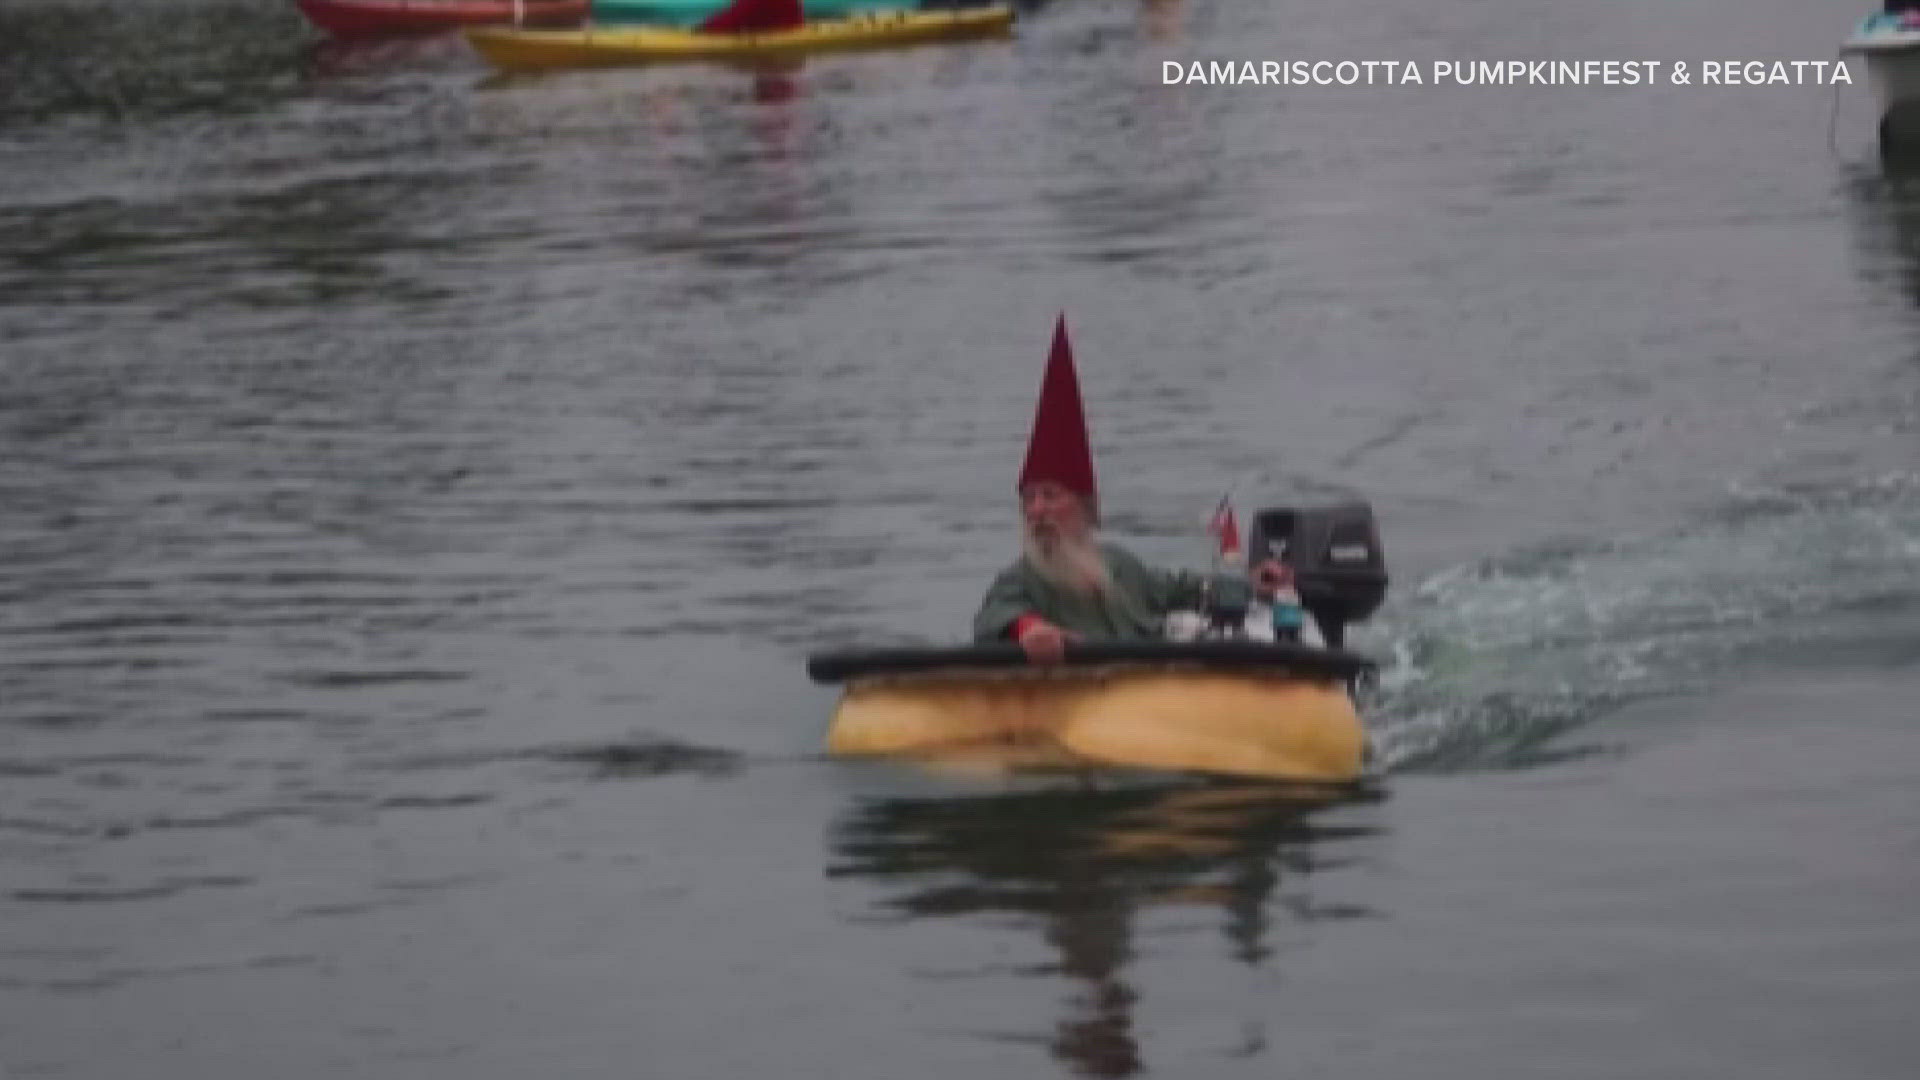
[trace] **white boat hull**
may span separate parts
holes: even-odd
[[[1864,60],[1869,84],[1878,100],[1883,118],[1900,108],[1920,105],[1920,28],[1898,29],[1876,28],[1870,23],[1841,46],[1842,56]]]

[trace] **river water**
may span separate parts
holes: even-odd
[[[1866,87],[1226,87],[1161,85],[1166,59],[1830,59],[1859,5],[1780,0],[1558,4],[1463,0],[1344,7],[1221,0],[1064,0],[1026,8],[1014,40],[814,60],[780,74],[686,67],[498,80],[454,39],[348,48],[321,44],[290,6],[265,0],[6,0],[0,11],[0,1073],[11,1078],[1180,1076],[1910,1078],[1920,1066],[1920,465],[1920,176],[1877,157]],[[1012,486],[1055,313],[1074,329],[1111,532],[1161,561],[1203,563],[1205,516],[1228,487],[1244,508],[1362,495],[1380,514],[1395,589],[1351,643],[1385,665],[1368,717],[1390,770],[1376,791],[1327,803],[1269,787],[1137,777],[987,779],[821,757],[831,693],[803,676],[808,651],[855,643],[958,640],[985,581],[1013,552]]]

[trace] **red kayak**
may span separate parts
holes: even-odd
[[[362,38],[433,33],[465,26],[502,24],[535,27],[575,26],[584,21],[590,10],[590,0],[295,0],[305,15],[315,24],[338,38]]]

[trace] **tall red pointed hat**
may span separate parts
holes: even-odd
[[[1026,458],[1018,478],[1018,488],[1041,480],[1057,482],[1084,497],[1091,508],[1097,504],[1097,487],[1078,381],[1063,312],[1057,323],[1043,381]]]
[[[804,18],[800,0],[734,0],[695,27],[698,33],[745,33],[766,32],[792,29],[803,24]]]

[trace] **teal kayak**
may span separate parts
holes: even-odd
[[[729,0],[591,0],[591,21],[597,25],[637,25],[693,26],[720,10]],[[920,0],[802,0],[802,13],[807,20],[843,18],[858,13],[887,10],[918,9]]]

